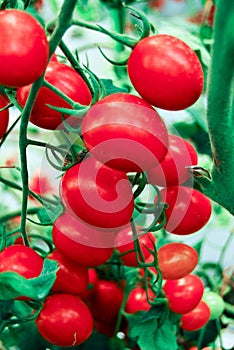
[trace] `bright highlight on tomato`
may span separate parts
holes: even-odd
[[[86,146],[90,151],[98,160],[111,168],[125,172],[136,171],[144,171],[157,165],[166,155],[168,143],[168,135],[166,127],[159,115],[147,102],[136,96],[125,93],[117,93],[107,96],[92,106],[84,118],[82,125],[82,133],[84,140]]]
[[[145,38],[136,44],[132,51],[128,60],[128,73],[131,81],[134,87],[144,100],[157,107],[168,110],[182,110],[194,104],[201,94],[204,84],[204,80],[202,67],[198,58],[194,51],[185,43],[179,39],[170,35],[160,34]]]
[[[48,61],[49,47],[46,35],[44,30],[38,21],[28,13],[24,11],[13,9],[7,9],[9,10],[0,11],[0,40],[1,44],[0,49],[0,84],[13,88],[30,84],[37,80],[45,71]]]

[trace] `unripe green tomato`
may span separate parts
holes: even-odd
[[[224,310],[225,306],[225,304],[221,296],[214,292],[208,291],[206,293],[205,291],[202,299],[206,302],[209,307],[211,312],[210,319],[211,320],[218,319],[216,318],[220,317]]]

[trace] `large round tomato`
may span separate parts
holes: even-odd
[[[170,310],[176,313],[183,314],[189,312],[197,306],[201,299],[203,294],[204,288],[203,282],[197,275],[190,274],[180,279],[174,280],[168,280],[166,281],[163,289],[168,300]]]
[[[164,188],[161,192],[162,200],[168,204],[168,208],[165,213],[166,215],[166,221],[165,229],[169,232],[176,234],[184,235],[193,233],[201,229],[208,221],[210,217],[212,209],[210,201],[205,195],[198,191],[192,188],[181,186],[174,186],[172,187]]]
[[[0,49],[0,84],[11,88],[22,86],[33,83],[36,80],[44,73],[47,65],[49,51],[49,47],[45,32],[39,22],[27,12],[12,9],[8,10],[0,11],[0,40],[1,44]]]
[[[128,226],[124,228],[116,235],[115,243],[116,249],[121,253],[119,254],[124,254],[121,258],[122,261],[124,265],[135,267],[133,266],[138,266],[138,263],[136,258],[136,254],[134,246],[134,240],[132,231],[130,226]],[[139,241],[139,245],[144,256],[145,260],[150,256],[150,252],[147,248],[151,249],[152,250],[154,249],[154,245],[156,241],[154,235],[150,232],[142,236],[139,236],[138,241]],[[138,235],[140,232],[140,226],[136,229],[138,230]],[[140,255],[139,258],[141,260]],[[128,253],[126,252],[131,251]]]
[[[58,264],[58,269],[55,282],[52,287],[52,291],[56,292],[60,292],[72,294],[77,295],[85,291],[88,285],[88,271],[87,267],[80,265],[69,259],[57,250],[55,250],[47,256],[48,259],[55,260]]]
[[[87,105],[91,102],[91,94],[88,87],[80,75],[72,68],[59,62],[51,61],[46,69],[45,80],[65,94],[75,102]],[[53,130],[60,127],[62,123],[62,115],[61,113],[50,108],[47,104],[57,107],[72,108],[70,104],[47,87],[43,86],[40,89],[31,113],[30,120],[32,123],[42,128]],[[17,90],[17,100],[22,107],[25,105],[32,85],[27,85]],[[70,124],[79,124],[82,120],[78,117],[69,117],[68,122]],[[64,118],[68,118],[67,114]]]
[[[93,321],[92,316],[87,306],[82,302],[80,298],[69,294],[62,294],[55,294],[50,296],[46,299],[43,307],[36,321],[36,324],[39,332],[46,340],[55,345],[64,347],[69,346],[76,346],[82,343],[90,337],[93,327]]]
[[[214,320],[220,317],[222,314],[225,308],[225,304],[223,299],[221,296],[214,292],[210,291],[206,291],[203,296],[203,301],[209,306],[211,314],[210,315],[210,319],[213,320]]]
[[[139,311],[148,311],[151,307],[147,299],[147,294],[144,288],[140,287],[135,287],[130,293],[127,300],[125,307],[125,312],[133,314]],[[151,301],[155,298],[155,296],[152,290],[148,288],[148,297],[149,297]]]
[[[210,310],[208,306],[204,301],[200,301],[198,305],[192,310],[189,312],[182,315],[181,320],[181,328],[187,331],[194,331],[198,330],[204,326],[206,325],[210,318]]]
[[[26,278],[33,278],[39,276],[42,270],[43,265],[43,261],[42,257],[31,248],[23,245],[14,245],[6,248],[0,253],[0,272],[6,272],[8,271],[15,272]]]
[[[117,93],[105,97],[90,108],[82,123],[82,133],[86,146],[95,157],[103,163],[115,169],[126,172],[133,171],[144,171],[155,166],[163,159],[167,152],[168,138],[167,130],[162,120],[156,111],[147,103],[139,97],[125,93]]]
[[[133,196],[131,186],[126,174],[112,169],[101,164],[93,158],[88,158],[81,162],[71,167],[62,177],[60,185],[60,195],[63,203],[67,210],[88,224],[103,228],[120,228],[124,225],[129,223],[133,212],[134,206]]]
[[[147,172],[147,178],[149,182],[155,185],[164,187],[168,186],[172,186],[176,185],[181,184],[188,180],[191,176],[187,168],[185,167],[191,166],[197,164],[198,156],[196,151],[192,144],[180,137],[175,135],[169,135],[169,144],[168,151],[165,157],[160,164],[155,167]]]
[[[199,97],[202,91],[204,82],[202,67],[198,58],[194,52],[189,46],[179,39],[169,35],[162,34],[143,38],[134,48],[128,60],[128,71],[131,82],[138,93],[149,103],[157,107],[168,110],[182,110],[194,104]]]
[[[87,266],[97,266],[106,262],[111,256],[113,252],[114,238],[111,239],[112,232],[103,233],[103,232],[88,225],[86,225],[67,212],[64,212],[54,223],[52,233],[53,241],[56,248],[58,250],[65,256],[79,264]]]
[[[166,244],[160,248],[159,248],[157,256],[158,256],[158,265],[164,279],[179,279],[184,277],[193,271],[196,266],[198,262],[198,254],[196,250],[192,247],[186,244],[176,242]]]
[[[115,281],[107,280],[99,280],[97,283],[95,295],[91,300],[89,305],[91,313],[94,319],[100,322],[111,323],[117,318],[120,307],[123,300],[123,292],[121,288],[117,284]]]
[[[9,111],[8,109],[4,109],[6,110],[0,112],[0,140],[3,137],[6,132],[8,126],[9,118]],[[4,108],[7,104],[7,102],[5,98],[1,95],[0,96],[0,109]]]

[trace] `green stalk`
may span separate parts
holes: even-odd
[[[233,29],[234,17],[234,2],[227,0],[218,0],[214,31],[214,43],[212,51],[212,60],[208,86],[208,108],[207,115],[208,127],[214,161],[214,165],[211,173],[212,177],[212,181],[202,178],[198,179],[201,191],[228,210],[234,216],[234,203],[233,199],[234,193],[234,183],[233,179],[234,169],[234,33]]]

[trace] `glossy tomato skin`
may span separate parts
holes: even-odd
[[[100,244],[99,246],[91,245],[93,243],[90,239],[94,236],[94,245],[96,237],[101,240],[97,243],[102,243],[100,234],[101,232],[96,229],[84,224],[80,221],[75,218],[67,212],[64,212],[55,222],[53,226],[52,233],[53,241],[56,248],[58,250],[65,256],[79,264],[90,267],[98,266],[106,262],[111,256],[113,252],[113,245],[109,246],[105,245],[107,241],[103,241],[103,248]],[[87,244],[82,240],[83,236],[85,240],[87,236]],[[111,232],[109,232],[109,233],[111,237]]]
[[[43,266],[43,260],[38,253],[35,252],[32,248],[22,245],[15,245],[5,248],[0,254],[0,272],[6,272],[8,271],[15,272],[26,278],[33,278],[39,276],[42,270]]]
[[[214,320],[220,317],[222,314],[225,308],[225,304],[223,299],[221,296],[214,292],[210,291],[205,291],[202,300],[207,304],[210,310],[210,320]]]
[[[77,295],[85,291],[88,285],[88,271],[87,267],[80,265],[69,259],[57,250],[55,250],[47,256],[48,259],[55,260],[58,264],[59,269],[56,274],[56,279],[54,284],[52,287],[52,292],[59,292],[72,294]]]
[[[134,248],[133,234],[130,226],[126,226],[128,227],[122,229],[116,236],[115,243],[116,248],[119,252],[120,254],[124,254],[121,258],[123,264],[127,266],[134,267],[138,266],[136,255]],[[148,232],[148,233],[138,238],[139,244],[141,248],[141,250],[144,256],[145,260],[150,256],[150,252],[147,248],[153,250],[156,242],[155,236],[150,232]],[[140,233],[140,227],[137,228],[138,233]],[[132,251],[130,252],[126,254],[127,251]]]
[[[181,322],[181,328],[187,331],[196,331],[200,329],[206,325],[210,318],[210,310],[208,306],[204,301],[200,301],[198,305],[192,310],[189,312],[182,315]]]
[[[191,177],[191,175],[186,167],[196,165],[198,160],[198,156],[196,151],[192,144],[180,137],[179,136],[170,134],[169,137],[169,142],[168,151],[165,157],[160,164],[155,167],[147,172],[147,178],[150,183],[155,185],[164,187],[168,186],[172,186],[184,183],[186,181]]]
[[[168,300],[168,304],[171,311],[179,314],[183,314],[189,312],[197,306],[201,299],[203,294],[204,286],[202,280],[197,276],[193,274],[190,274],[180,279],[174,280],[167,280],[164,285],[163,289]]]
[[[125,310],[127,313],[134,314],[139,311],[148,311],[151,307],[152,306],[148,303],[147,296],[145,289],[141,287],[136,287],[131,291],[129,295],[125,306]],[[155,296],[152,290],[148,288],[148,292],[149,298],[153,300]]]
[[[96,291],[94,297],[90,300],[89,306],[91,313],[96,321],[107,323],[111,323],[115,321],[118,315],[123,299],[123,292],[121,288],[117,284],[115,281],[108,280],[104,280],[100,279],[97,284]]]
[[[72,68],[62,63],[53,60],[49,64],[46,70],[45,76],[45,80],[65,94],[75,102],[87,105],[90,103],[92,98],[90,90],[80,75]],[[30,120],[31,122],[41,128],[52,130],[62,127],[62,114],[48,107],[46,104],[49,104],[53,106],[67,108],[72,108],[70,104],[60,97],[55,92],[44,86],[40,88],[31,113]],[[25,105],[32,85],[27,85],[17,90],[17,100],[22,107]],[[72,125],[76,124],[80,124],[81,120],[80,118],[70,117],[66,114],[64,118],[69,118],[68,123]]]
[[[204,83],[204,78],[201,64],[198,58],[194,52],[189,46],[179,39],[170,35],[160,34],[145,38],[138,43],[133,49],[128,60],[128,74],[133,85],[136,90],[144,100],[157,107],[168,110],[182,110],[194,104],[201,94]]]
[[[166,127],[164,123],[156,111],[149,104],[139,97],[125,93],[116,93],[107,96],[93,105],[85,116],[82,123],[82,133],[86,146],[95,157],[101,162],[114,169],[126,172],[137,171],[144,171],[157,165],[166,156],[168,141],[168,135]]]
[[[133,213],[134,205],[133,196],[131,186],[125,173],[117,171],[103,165],[93,158],[88,158],[81,162],[71,167],[63,176],[60,183],[60,197],[66,209],[86,223],[90,225],[102,228],[118,229],[129,223]]]
[[[166,223],[165,228],[168,232],[181,235],[185,235],[190,234],[196,232],[206,225],[209,220],[212,210],[211,204],[209,199],[203,194],[195,189],[183,186],[173,186],[161,190],[162,200],[168,204],[168,208],[165,213],[166,215]]]
[[[6,110],[0,112],[0,140],[5,134],[8,126],[9,120],[9,111],[8,109],[4,109]],[[4,108],[7,104],[6,98],[4,96],[0,95],[0,109]]]
[[[28,13],[24,11],[13,9],[0,11],[0,40],[1,44],[0,53],[0,84],[13,88],[33,83],[36,80],[44,73],[47,65],[49,51],[49,47],[45,32],[39,22],[32,16]]]
[[[46,299],[43,307],[36,321],[36,323],[39,333],[49,342],[58,346],[76,346],[82,343],[90,337],[93,327],[93,321],[92,316],[87,306],[82,302],[80,298],[69,294],[62,293],[60,294],[53,294]]]
[[[158,265],[164,279],[173,279],[171,280],[182,278],[189,274],[193,271],[196,266],[198,262],[198,254],[196,250],[192,247],[187,244],[176,242],[166,244],[158,249],[157,255],[158,259]]]

